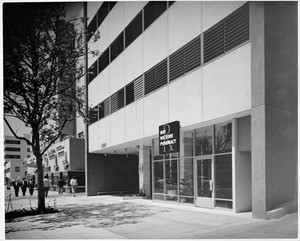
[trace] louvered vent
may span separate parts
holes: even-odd
[[[110,49],[111,59],[111,63],[124,49],[124,35],[122,31],[120,35],[119,33],[119,35],[114,41],[111,45]]]
[[[109,48],[107,48],[101,55],[99,58],[99,67],[98,74],[100,74],[109,64]]]
[[[151,1],[147,3],[147,4],[144,8],[144,30],[146,30],[167,8],[167,2],[165,1]]]
[[[124,88],[122,88],[117,92],[118,100],[118,110],[119,110],[124,107]]]
[[[182,48],[180,49],[174,53],[169,57],[169,76],[170,82],[183,75],[184,75],[184,68],[183,57],[184,49]]]
[[[113,113],[118,110],[118,97],[117,93],[116,93],[112,95],[111,98],[111,113]]]
[[[99,9],[97,14],[98,16],[98,24],[97,24],[99,27],[104,20],[108,14],[109,12],[109,6],[108,2],[103,2]]]
[[[157,89],[161,87],[166,84],[167,84],[167,59],[164,60],[160,62],[160,63],[156,65],[155,70],[155,89]]]
[[[206,63],[214,59],[215,58],[220,56],[224,54],[224,33],[223,20],[215,25],[211,28],[204,32],[204,63]]]
[[[90,84],[97,75],[98,75],[97,68],[97,64],[98,60],[97,60],[90,66],[88,75],[89,81]]]
[[[190,42],[184,47],[184,73],[186,73],[200,66],[201,64],[201,59],[200,40],[200,36],[197,37]]]
[[[102,102],[97,106],[99,107],[98,110],[99,114],[98,112],[99,118],[99,120],[103,118],[104,118],[104,102]]]
[[[125,47],[128,47],[142,32],[142,10],[128,25],[125,29]]]
[[[108,116],[110,113],[110,97],[109,97],[105,100],[104,101],[104,117]]]
[[[144,76],[145,80],[145,94],[151,93],[151,92],[155,90],[155,68],[152,68],[152,69],[146,72]]]
[[[98,106],[95,107],[90,109],[89,112],[89,124],[91,124],[97,121],[98,121]]]
[[[128,105],[133,102],[134,102],[134,81],[133,81],[130,83],[125,87],[126,91],[126,105]]]
[[[135,80],[134,81],[134,100],[136,100],[142,97],[143,97],[144,93],[144,86],[143,75],[139,77]]]
[[[226,52],[240,45],[249,40],[249,4],[247,3],[237,10],[228,16],[225,20],[225,50]]]

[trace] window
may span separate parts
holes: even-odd
[[[128,25],[125,29],[125,48],[126,48],[141,34],[143,30],[142,25],[142,10]]]
[[[118,110],[124,107],[124,88],[121,89],[117,92],[111,96],[111,113],[113,113]]]
[[[5,151],[19,152],[22,150],[19,148],[9,147],[5,147]],[[29,148],[29,150],[30,150],[30,149]]]
[[[19,155],[5,155],[5,158],[8,159],[21,159],[21,156]]]
[[[91,108],[90,107],[89,114],[89,120],[90,118],[89,123],[90,124],[91,124],[97,121],[98,119],[98,106],[95,107]]]
[[[147,94],[153,92],[155,89],[155,68],[152,68],[152,69],[146,72],[144,76],[145,78],[145,94]]]
[[[100,74],[109,64],[109,48],[107,48],[101,55],[98,60],[99,61],[98,68],[98,74]]]
[[[203,155],[207,155],[212,154],[212,127],[210,126],[211,127],[200,128],[202,129],[197,129],[195,135],[196,135],[195,140],[195,155],[198,156]]]
[[[5,144],[19,144],[22,143],[18,140],[5,140]]]
[[[182,48],[178,50],[169,57],[169,76],[170,82],[183,75],[184,75],[184,65],[183,60],[184,48]]]
[[[99,9],[97,13],[97,17],[98,21],[97,23],[97,27],[99,27],[106,17],[108,15],[109,11],[109,3],[107,2],[103,2]]]
[[[98,62],[98,60],[96,60],[91,66],[89,69],[88,77],[89,81],[89,83],[93,81],[93,80],[98,74],[97,68]]]
[[[94,33],[96,32],[97,28],[97,13],[93,18],[89,24],[87,28],[88,35],[87,36],[87,41],[89,41]]]
[[[133,102],[134,102],[134,82],[129,83],[125,88],[126,92],[126,105],[128,105]]]
[[[231,122],[227,123],[224,123],[216,125],[215,126],[215,153],[220,153],[231,152],[232,150],[232,126]]]
[[[119,35],[110,46],[111,62],[121,54],[124,49],[124,32],[121,32]]]
[[[27,148],[27,152],[31,152],[31,149],[29,148]]]
[[[20,167],[16,166],[15,168],[15,172],[20,172]]]
[[[104,117],[108,116],[110,113],[110,98],[107,98],[104,102]]]
[[[165,1],[149,1],[145,7],[144,8],[144,30],[146,30],[167,8],[167,2]]]
[[[78,137],[79,139],[83,139],[84,138],[84,134],[83,131],[79,133],[78,132]]]

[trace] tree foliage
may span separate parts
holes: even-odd
[[[86,74],[83,62],[86,52],[93,54],[99,53],[86,49],[84,23],[85,19],[78,17],[66,18],[66,7],[64,3],[5,3],[3,7],[4,78],[4,118],[9,127],[16,137],[20,139],[25,138],[17,136],[6,119],[5,115],[12,115],[21,120],[24,124],[32,129],[32,138],[25,141],[32,146],[37,160],[38,174],[43,176],[41,161],[41,156],[60,136],[63,130],[74,119],[76,115],[80,115],[86,120],[84,100],[84,86],[78,84],[80,79]],[[100,36],[95,32],[94,41]]]

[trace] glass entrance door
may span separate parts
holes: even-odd
[[[196,176],[196,206],[208,208],[214,208],[214,201],[213,196],[214,198],[213,185],[213,165],[212,160],[213,159],[210,158],[206,159],[199,159],[195,162],[196,166],[195,169],[196,173],[195,178]]]

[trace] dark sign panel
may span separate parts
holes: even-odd
[[[180,126],[179,121],[175,121],[170,123],[159,126],[159,155],[172,153],[176,152],[179,152],[180,145],[179,132]]]

